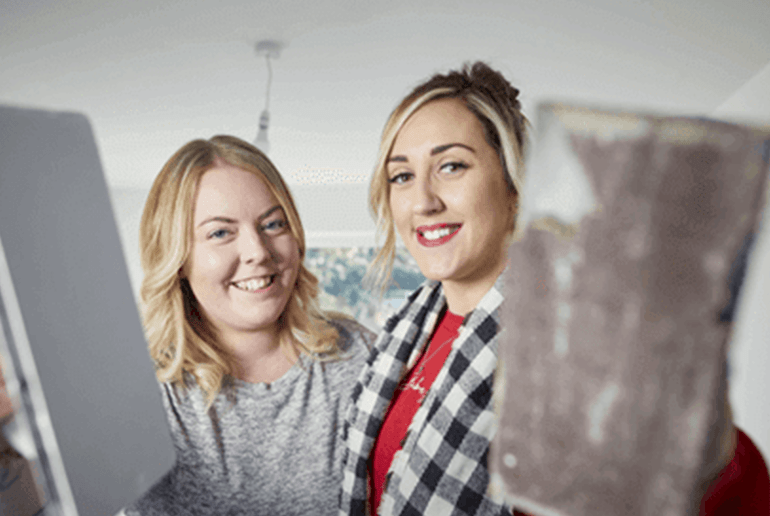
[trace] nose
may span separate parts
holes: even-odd
[[[416,184],[413,190],[413,211],[417,214],[424,215],[428,215],[440,212],[444,209],[444,205],[442,201],[438,187],[434,182],[431,174],[419,174],[416,180]]]
[[[267,241],[256,228],[242,232],[239,239],[239,244],[241,259],[242,263],[253,263],[258,264],[272,260],[273,255]]]

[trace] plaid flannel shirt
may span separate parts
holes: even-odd
[[[511,514],[511,509],[503,505],[501,496],[490,495],[487,456],[497,422],[493,407],[492,388],[496,366],[499,328],[499,307],[502,301],[501,283],[496,284],[465,319],[449,356],[409,426],[406,436],[390,467],[378,513],[384,515],[468,515]],[[343,434],[347,447],[343,454],[343,482],[340,500],[340,515],[368,515],[368,458],[390,402],[399,383],[414,365],[432,333],[446,301],[441,284],[435,281],[427,281],[410,295],[403,307],[387,321],[355,388]]]

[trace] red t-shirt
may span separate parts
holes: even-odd
[[[710,486],[702,502],[700,512],[700,516],[749,516],[770,515],[770,480],[767,467],[761,454],[749,437],[737,427],[737,442],[735,454],[732,460],[720,473],[715,483]]]
[[[464,317],[447,311],[439,323],[426,349],[411,371],[400,384],[392,400],[374,445],[369,466],[370,498],[371,513],[375,514],[383,492],[387,473],[395,454],[401,447],[409,426],[413,418],[449,354]]]

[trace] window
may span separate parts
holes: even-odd
[[[320,248],[316,247],[307,249],[305,264],[318,277],[320,290],[319,298],[322,308],[341,312],[348,314],[373,331],[378,331],[387,319],[402,303],[408,294],[420,285],[425,280],[417,265],[405,249],[398,247],[394,264],[391,285],[381,298],[377,288],[365,288],[362,283],[368,266],[373,260],[377,250],[372,247],[354,247]]]

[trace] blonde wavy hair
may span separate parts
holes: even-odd
[[[337,356],[338,333],[318,306],[318,280],[303,264],[306,247],[304,232],[292,196],[277,169],[265,155],[253,146],[235,137],[219,135],[207,140],[194,140],[181,147],[166,163],[154,181],[145,204],[140,227],[141,262],[144,272],[141,293],[142,314],[150,354],[155,364],[157,379],[162,382],[178,382],[185,386],[185,374],[191,375],[203,392],[210,406],[223,387],[225,376],[233,373],[233,362],[201,314],[195,297],[187,280],[178,273],[186,264],[191,252],[194,202],[200,178],[220,160],[263,179],[277,199],[287,217],[290,229],[298,245],[301,262],[294,291],[283,313],[279,318],[281,347],[319,359]]]
[[[369,191],[370,209],[376,222],[378,239],[384,236],[385,240],[369,268],[367,280],[384,290],[390,280],[396,249],[396,237],[393,218],[389,204],[390,185],[387,174],[387,163],[396,138],[407,119],[417,110],[429,102],[441,99],[460,99],[482,124],[486,140],[498,154],[509,190],[518,201],[524,178],[524,155],[529,123],[522,113],[517,90],[501,74],[482,62],[464,65],[461,70],[435,75],[412,90],[399,104],[388,118],[383,131],[377,160]],[[510,234],[513,239],[518,237],[518,228],[513,220]]]

